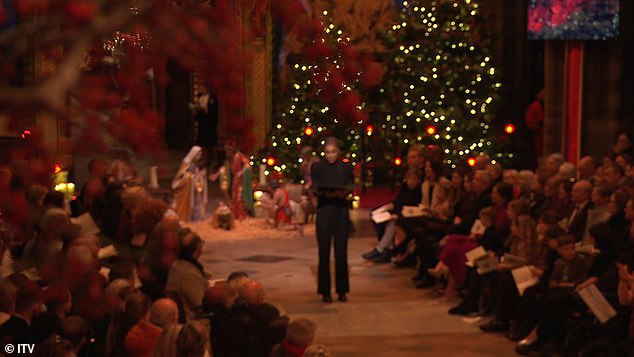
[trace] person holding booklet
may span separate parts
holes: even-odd
[[[448,235],[444,240],[445,244],[439,255],[439,264],[433,269],[428,272],[437,279],[440,275],[448,275],[448,286],[446,292],[447,297],[454,295],[454,286],[464,286],[466,277],[466,253],[479,246],[484,246],[484,249],[495,252],[501,250],[501,239],[505,238],[509,230],[509,222],[507,212],[507,204],[513,197],[513,187],[505,183],[500,183],[494,186],[491,196],[494,206],[490,208],[485,208],[479,211],[480,220],[475,221],[469,235],[455,234]]]
[[[409,169],[405,175],[405,183],[400,188],[397,196],[395,200],[372,211],[371,217],[374,224],[383,226],[383,233],[377,246],[370,251],[362,255],[363,258],[377,263],[386,263],[390,261],[394,240],[396,233],[396,223],[398,219],[402,217],[401,213],[404,206],[410,206],[417,205],[421,200],[421,170]],[[389,220],[377,223],[379,215],[388,215]]]
[[[318,204],[316,222],[316,231],[318,246],[318,287],[317,292],[322,295],[323,302],[332,303],[331,289],[330,258],[331,246],[334,242],[336,293],[337,291],[339,301],[346,302],[349,289],[349,282],[347,256],[347,245],[349,230],[349,204],[347,198],[352,189],[353,181],[353,173],[351,165],[339,159],[340,148],[338,140],[333,137],[328,137],[325,141],[324,152],[325,160],[317,162],[312,165],[312,189],[317,192]]]
[[[490,321],[480,326],[481,330],[487,332],[504,332],[508,331],[515,317],[515,313],[519,299],[519,293],[511,270],[524,265],[532,265],[544,269],[546,256],[548,251],[546,246],[538,243],[536,225],[530,214],[530,207],[526,201],[520,199],[512,201],[509,205],[509,217],[511,221],[511,234],[507,241],[510,255],[506,253],[498,266],[498,270],[494,277],[497,288],[493,290],[494,316]],[[512,256],[513,262],[508,261]]]
[[[424,179],[421,185],[421,191],[422,197],[420,202],[416,204],[416,209],[412,210],[412,214],[405,214],[403,211],[403,217],[397,221],[397,232],[395,240],[396,244],[394,250],[395,256],[394,261],[397,266],[403,266],[414,265],[416,261],[415,253],[412,249],[414,246],[410,244],[416,235],[423,231],[428,224],[432,222],[444,222],[450,214],[451,210],[449,199],[450,184],[449,180],[442,176],[443,172],[442,162],[437,161],[426,161],[424,168]]]
[[[524,348],[520,348],[520,352],[538,351],[544,354],[551,354],[557,351],[563,344],[566,331],[566,323],[574,311],[578,310],[579,302],[575,293],[575,287],[587,277],[588,266],[584,257],[577,254],[574,244],[576,240],[575,236],[567,234],[559,238],[557,251],[561,257],[555,263],[549,282],[549,286],[543,297],[543,308],[536,332],[537,339]]]

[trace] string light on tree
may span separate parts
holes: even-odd
[[[311,40],[300,55],[289,55],[288,60],[290,73],[288,82],[282,94],[275,97],[279,114],[274,116],[268,144],[259,154],[259,158],[275,157],[280,172],[289,180],[299,182],[302,176],[298,154],[303,148],[312,147],[314,157],[326,136],[332,135],[341,140],[343,157],[348,159],[354,166],[359,157],[361,137],[367,120],[364,110],[366,105],[355,90],[360,82],[360,60],[358,54],[348,45],[349,39],[344,35],[345,31],[337,27],[330,17],[331,12],[326,10],[321,13],[324,17],[316,18],[309,26],[311,34],[303,34],[303,38]]]
[[[401,11],[397,22],[387,36],[393,39],[391,61],[382,87],[386,103],[384,110],[391,115],[390,125],[385,121],[380,123],[398,142],[405,143],[415,140],[449,150],[444,151],[445,162],[450,165],[466,161],[468,156],[485,154],[495,158],[500,151],[496,134],[491,125],[501,83],[491,55],[492,51],[491,40],[482,25],[485,21],[476,0],[408,0]],[[476,148],[471,147],[471,143],[476,143]]]
[[[515,126],[512,124],[507,124],[504,129],[505,132],[510,135],[511,133],[512,135],[515,131]]]

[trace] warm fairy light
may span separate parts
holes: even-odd
[[[314,133],[314,129],[313,128],[309,126],[304,129],[304,133],[306,136],[310,136]]]
[[[504,129],[504,131],[508,134],[513,134],[515,130],[515,126],[512,124],[507,124]]]
[[[467,161],[467,162],[470,167],[474,167],[476,164],[476,159],[474,158],[469,158]]]
[[[267,165],[270,166],[274,166],[276,162],[276,159],[274,157],[270,156],[266,159],[266,160]]]
[[[369,137],[370,136],[373,134],[374,129],[372,125],[368,125],[366,128],[366,133]]]
[[[403,162],[401,158],[399,157],[398,157],[394,159],[394,163],[397,167],[398,166],[402,165]]]
[[[435,135],[437,131],[436,127],[431,125],[426,128],[426,133],[429,135]]]

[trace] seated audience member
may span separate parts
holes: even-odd
[[[584,156],[579,160],[578,165],[578,180],[586,180],[594,183],[595,176],[597,167],[596,162],[592,156]]]
[[[14,311],[15,304],[14,299],[15,299],[11,292],[3,286],[0,286],[0,327],[7,321],[10,319]]]
[[[187,233],[180,241],[179,259],[171,266],[168,275],[165,290],[176,292],[179,296],[184,307],[185,312],[185,316],[187,320],[194,316],[195,310],[201,307],[203,297],[205,292],[208,287],[208,281],[202,265],[198,260],[202,253],[202,248],[203,242],[197,234],[193,233]]]
[[[615,187],[619,186],[620,182],[624,175],[624,169],[616,164],[614,164],[603,168],[601,172],[602,173],[601,178],[601,184],[608,186]]]
[[[540,217],[536,228],[539,244],[545,246],[546,256],[543,266],[539,267],[535,266],[530,266],[531,271],[539,280],[537,284],[526,289],[517,303],[513,321],[508,332],[505,336],[512,341],[519,341],[519,346],[532,344],[535,341],[537,333],[535,328],[541,311],[542,296],[548,287],[549,281],[555,261],[560,258],[558,251],[557,253],[558,239],[566,234],[557,223],[556,216],[547,212],[544,216]]]
[[[528,201],[530,199],[532,188],[534,185],[535,175],[532,171],[528,170],[522,170],[518,173],[513,185],[515,198],[520,198],[524,199]]]
[[[624,251],[628,250],[631,244],[630,242],[629,235],[630,219],[627,218],[625,211],[629,200],[629,196],[623,192],[616,190],[610,198],[610,207],[609,205],[611,216],[607,223],[611,229],[612,240],[618,251]]]
[[[130,357],[137,357],[150,356],[153,348],[161,333],[161,329],[153,324],[149,321],[150,315],[150,301],[144,294],[136,294],[128,298],[125,314],[127,318],[127,325],[132,325],[127,333],[124,342],[126,355]]]
[[[514,187],[516,185],[518,177],[518,171],[514,169],[506,169],[503,171],[502,182],[503,182],[508,184]]]
[[[575,238],[570,235],[565,235],[558,240],[558,252],[561,257],[555,263],[549,282],[549,287],[544,295],[543,310],[540,320],[537,326],[537,340],[530,344],[515,350],[524,354],[534,350],[543,355],[548,355],[560,352],[566,332],[566,323],[578,304],[574,291],[576,286],[586,278],[588,268],[585,258],[577,254],[575,250]]]
[[[618,274],[616,266],[618,255],[617,247],[615,243],[612,228],[606,223],[601,223],[593,226],[590,230],[590,243],[593,249],[591,253],[590,261],[587,278],[576,286],[576,290],[582,289],[594,283],[600,291],[605,293],[611,295],[617,290],[618,280],[617,281]]]
[[[7,277],[14,273],[14,263],[13,258],[11,252],[11,233],[8,227],[0,227],[0,283]]]
[[[139,204],[132,213],[132,234],[136,239],[131,243],[138,247],[144,247],[146,242],[156,227],[162,220],[168,208],[167,204],[163,200],[155,199],[147,199]]]
[[[510,218],[512,222],[511,229],[511,234],[508,239],[509,253],[524,259],[526,265],[531,265],[542,270],[546,269],[545,263],[548,247],[538,241],[536,225],[531,216],[528,204],[522,200],[514,200],[509,205]],[[519,299],[519,293],[515,285],[511,270],[515,266],[510,266],[505,262],[501,262],[495,274],[496,287],[493,291],[494,303],[494,317],[487,323],[480,326],[482,331],[507,331],[514,317]]]
[[[70,312],[72,306],[70,290],[65,285],[59,284],[55,284],[48,287],[43,294],[43,298],[46,308],[46,312],[34,316],[31,326],[32,335],[35,342],[37,344],[43,341],[59,330],[60,325]]]
[[[281,343],[273,347],[270,356],[273,357],[299,357],[304,356],[305,349],[312,344],[314,339],[315,333],[318,325],[312,320],[304,318],[295,318],[289,323],[286,332],[286,336]]]
[[[108,173],[113,176],[116,182],[129,185],[139,184],[143,181],[134,167],[133,168],[132,162],[134,155],[132,151],[126,148],[115,150],[115,160],[111,164]]]
[[[497,184],[502,182],[503,178],[504,167],[500,164],[490,162],[485,165],[485,170],[488,171],[491,177],[493,186],[494,185],[498,185]]]
[[[214,356],[243,356],[247,357],[268,356],[271,347],[280,341],[283,335],[279,333],[280,326],[285,326],[285,319],[281,317],[278,309],[271,305],[263,302],[264,292],[262,285],[258,282],[253,280],[247,280],[243,277],[239,277],[235,281],[240,283],[238,297],[230,308],[218,311],[214,315],[212,323],[212,347]],[[229,282],[229,292],[235,289],[234,282]]]
[[[396,223],[399,218],[403,218],[401,214],[403,206],[417,206],[421,201],[421,174],[419,170],[409,169],[405,175],[405,182],[400,188],[396,198],[394,201],[383,206],[380,208],[392,212],[392,217],[389,221],[381,223],[373,223],[377,228],[377,232],[382,232],[379,243],[374,249],[362,255],[362,258],[376,262],[389,262],[391,257],[391,253],[394,243],[394,238],[396,234]]]
[[[133,227],[133,212],[148,199],[148,194],[145,189],[139,186],[132,186],[124,189],[121,193],[120,197],[123,207],[123,209],[119,211],[118,225],[114,234],[113,239],[120,243],[129,244],[134,236]]]
[[[633,146],[634,141],[632,139],[632,135],[625,131],[621,131],[617,136],[617,138],[612,148],[610,155],[613,158],[619,155],[626,154],[630,154],[628,155],[634,156],[634,144]]]
[[[569,216],[565,217],[563,223],[566,228],[568,233],[575,237],[575,241],[581,241],[587,225],[588,211],[592,208],[592,204],[590,200],[593,187],[589,181],[582,180],[575,183],[572,187],[570,197],[571,201],[574,205],[574,208]]]
[[[548,179],[550,177],[555,176],[558,172],[560,167],[565,161],[563,155],[559,153],[552,153],[547,156],[545,161],[544,174],[544,179]]]
[[[623,170],[624,171],[624,175],[627,175],[627,172],[630,167],[634,164],[634,159],[631,155],[627,153],[624,153],[617,156],[616,155],[615,161],[614,159],[616,165],[620,166]]]
[[[29,344],[35,343],[34,341],[30,326],[34,316],[41,312],[43,307],[42,300],[42,292],[40,287],[29,281],[24,281],[18,288],[15,300],[15,308],[14,312],[10,318],[0,326],[0,344],[4,345],[9,344],[15,345],[20,343]]]
[[[557,175],[566,181],[576,180],[577,174],[577,170],[574,164],[573,164],[569,162],[564,162],[559,168]]]
[[[88,212],[94,217],[100,217],[103,208],[106,188],[104,178],[107,174],[108,170],[108,162],[102,158],[97,157],[92,159],[88,163],[88,170],[89,176],[86,182],[81,187],[77,196],[77,199],[72,202],[75,207],[74,211],[75,215],[79,215]]]
[[[70,316],[61,321],[57,335],[62,339],[67,342],[71,350],[72,356],[77,356],[86,342],[86,336],[88,331],[88,327],[83,319],[77,316]]]
[[[124,189],[123,184],[111,183],[105,183],[104,204],[103,209],[98,217],[94,217],[95,222],[105,236],[112,239],[116,236],[121,217],[121,214],[124,208],[122,197]]]
[[[176,356],[181,357],[203,357],[207,355],[208,333],[204,325],[196,321],[192,321],[183,326],[178,335],[176,342]]]
[[[450,185],[448,180],[442,176],[443,167],[439,161],[426,161],[424,169],[424,179],[421,185],[421,198],[420,205],[427,210],[429,214],[421,217],[401,217],[396,223],[397,229],[396,231],[394,253],[396,266],[405,266],[415,264],[415,256],[410,248],[413,247],[410,243],[430,222],[438,220],[439,216],[448,214],[449,197],[442,198],[442,193],[446,193],[447,189]],[[445,189],[437,190],[440,184],[446,185]]]
[[[607,222],[611,218],[610,205],[610,198],[613,192],[613,188],[608,186],[597,186],[592,189],[591,198],[592,207],[588,209],[586,227],[583,235],[582,244],[590,244],[591,237],[589,231],[594,225]]]
[[[487,219],[485,210],[484,219],[490,229],[485,230],[486,235],[484,237],[481,233],[466,235],[448,235],[446,244],[439,255],[440,259],[440,263],[434,270],[430,270],[430,273],[437,276],[442,270],[448,270],[449,274],[449,283],[447,289],[448,296],[454,295],[453,286],[463,286],[466,278],[466,253],[480,245],[483,245],[485,249],[490,249],[494,253],[499,253],[502,247],[501,240],[506,238],[509,233],[509,218],[507,212],[507,207],[510,201],[513,197],[513,187],[505,183],[500,183],[495,185],[492,191],[491,198],[493,202],[493,216],[490,222]]]
[[[150,322],[161,329],[161,333],[153,347],[151,355],[153,357],[178,357],[176,349],[176,342],[182,327],[178,322],[178,307],[173,300],[167,298],[163,298],[154,302],[151,308],[150,317]]]
[[[618,302],[623,306],[631,307],[630,314],[630,318],[628,328],[629,346],[627,346],[630,354],[633,352],[632,342],[630,341],[634,340],[634,318],[631,317],[634,315],[634,309],[631,308],[634,304],[634,273],[631,273],[627,263],[617,263],[618,279],[618,288],[617,292],[618,298]]]

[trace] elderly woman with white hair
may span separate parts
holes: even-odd
[[[201,168],[199,163],[202,158],[202,148],[199,146],[193,146],[183,160],[181,165],[177,173],[172,181],[171,187],[174,192],[173,208],[181,220],[186,221],[193,221],[203,219],[205,216],[208,198],[207,189],[207,173],[205,168]]]

